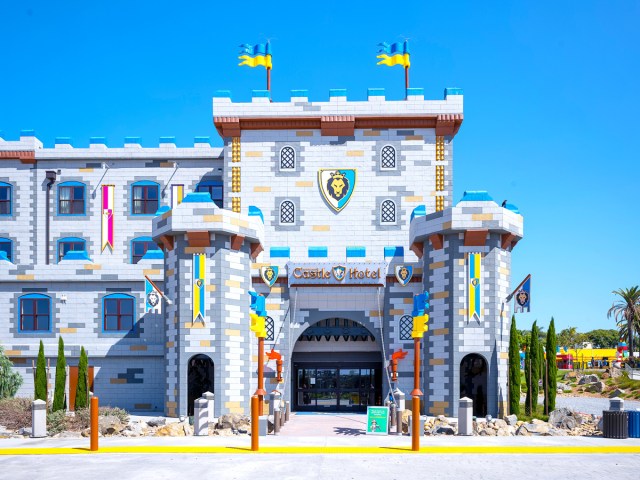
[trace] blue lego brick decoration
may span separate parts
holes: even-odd
[[[328,248],[323,246],[313,246],[308,248],[308,256],[311,258],[324,258],[328,257]]]
[[[161,215],[166,212],[172,209],[168,206],[161,206],[156,212],[155,214],[156,216]]]
[[[444,92],[444,96],[445,100],[449,95],[463,95],[463,90],[460,88],[445,88]]]
[[[267,90],[252,90],[252,97],[255,98],[270,98],[270,92]]]
[[[267,313],[266,314],[265,298],[257,293],[253,291],[249,291],[250,298],[251,304],[250,302],[250,307],[258,316],[262,317],[266,317]]]
[[[425,291],[422,294],[414,295],[413,300],[413,305],[412,316],[415,317],[423,316],[426,314],[429,307],[428,298],[429,300],[429,293]]]
[[[415,207],[412,212],[411,214],[410,221],[417,217],[426,216],[426,206],[422,205],[418,205],[420,206]]]
[[[24,129],[26,130],[21,130],[20,135],[20,137],[35,137],[35,130],[31,129]]]
[[[288,247],[271,247],[270,250],[270,257],[273,258],[290,258],[290,248]]]
[[[462,198],[459,202],[476,201],[493,201],[493,198],[489,195],[487,191],[465,191]]]
[[[366,257],[366,248],[363,246],[354,246],[352,247],[347,247],[346,250],[346,254],[347,258],[362,258]]]
[[[231,92],[228,90],[219,90],[215,92],[214,91],[213,97],[216,98],[231,98]]]
[[[126,144],[140,144],[141,139],[138,137],[131,136],[129,137],[125,137],[124,142]]]
[[[385,89],[383,88],[368,88],[367,93],[368,97],[376,96],[380,96],[384,97],[385,95]]]
[[[214,203],[209,193],[207,192],[191,192],[183,198],[182,203]]]
[[[75,251],[71,250],[66,253],[62,259],[63,260],[86,260],[91,261],[86,251]]]
[[[404,247],[400,246],[386,246],[388,247],[384,247],[384,256],[385,258],[390,257],[403,257],[404,255]]]
[[[424,94],[424,89],[422,88],[408,88],[406,92],[407,96],[423,96]]]
[[[335,97],[346,97],[347,95],[347,90],[345,89],[330,89],[329,94],[329,96],[330,98]]]
[[[70,145],[73,143],[72,142],[70,137],[56,137],[55,140],[55,145],[66,145],[66,144]]]
[[[159,142],[161,144],[174,144],[176,143],[176,139],[175,136],[167,136],[163,137],[160,137]]]
[[[520,212],[517,206],[514,205],[509,203],[504,204],[504,208],[513,212],[517,214],[520,214]]]
[[[10,262],[10,261],[7,256],[6,252],[2,250],[0,250],[0,261],[5,261]]]
[[[106,145],[106,137],[90,137],[89,141],[90,145],[95,144],[101,144]]]
[[[249,206],[248,209],[248,216],[256,216],[260,218],[263,224],[264,224],[264,216],[262,212],[258,207],[254,206]]]
[[[197,136],[195,137],[194,138],[194,143],[205,143],[210,144],[210,137],[208,136]]]
[[[153,249],[155,250],[149,250],[145,253],[141,259],[144,260],[163,260],[164,258],[164,253],[162,250],[158,249]]]
[[[291,89],[290,94],[292,98],[308,98],[308,90],[304,89],[299,89],[297,90],[292,90]]]

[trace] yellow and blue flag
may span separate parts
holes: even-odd
[[[263,66],[268,69],[272,68],[271,52],[270,43],[266,42],[265,44],[258,44],[254,45],[248,44],[244,44],[240,45],[240,55],[238,58],[243,61],[238,66],[247,66],[252,67]]]
[[[377,58],[381,59],[376,65],[384,65],[391,66],[400,65],[407,68],[410,67],[410,54],[408,46],[408,40],[403,42],[398,42],[391,44],[385,42],[378,44],[379,48]]]
[[[192,296],[193,322],[199,319],[204,323],[205,313],[205,302],[206,260],[206,256],[203,254],[193,254],[193,273]]]
[[[468,313],[469,321],[474,320],[481,321],[481,253],[470,253],[468,256],[468,307],[469,305]]]

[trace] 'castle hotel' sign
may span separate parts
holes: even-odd
[[[347,284],[360,285],[386,285],[386,276],[387,264],[383,262],[379,263],[347,263],[343,264],[319,263],[288,263],[287,266],[289,286],[296,285],[343,285]]]

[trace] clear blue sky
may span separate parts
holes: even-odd
[[[175,135],[180,146],[190,145],[194,136],[209,135],[220,144],[211,120],[211,96],[217,89],[230,89],[236,101],[249,100],[252,89],[264,89],[264,68],[237,68],[237,45],[271,40],[273,51],[273,100],[287,100],[290,89],[308,89],[312,100],[327,100],[329,88],[348,88],[350,99],[365,99],[367,87],[386,87],[387,98],[402,98],[403,69],[375,66],[376,43],[409,38],[412,52],[411,85],[425,88],[426,98],[441,99],[444,87],[462,87],[465,95],[465,121],[454,143],[454,199],[459,201],[464,190],[487,189],[497,202],[507,199],[519,207],[525,218],[525,237],[513,254],[513,286],[528,273],[533,274],[532,313],[518,315],[518,328],[527,328],[537,318],[545,329],[553,314],[558,329],[575,326],[581,331],[615,327],[605,314],[614,299],[611,290],[639,284],[637,195],[640,166],[637,141],[640,64],[640,3],[633,1],[450,2],[342,2],[243,2],[19,1],[3,2],[0,35],[0,127],[6,140],[17,139],[20,130],[32,128],[47,147],[59,136],[71,136],[76,146],[87,146],[90,136],[107,136],[109,146],[121,146],[125,136],[140,136],[144,146],[155,146],[160,136]]]

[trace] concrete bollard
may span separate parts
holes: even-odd
[[[395,400],[395,401],[398,406],[398,411],[401,411],[406,409],[405,400],[405,394],[398,388],[396,388],[393,393]]]
[[[215,395],[211,392],[206,392],[201,396],[206,399],[208,403],[207,407],[208,411],[208,421],[210,425],[213,425],[215,416],[214,409],[214,401]]]
[[[458,435],[469,436],[473,434],[473,400],[466,397],[464,397],[459,400],[458,413]]]
[[[390,404],[389,415],[390,413],[389,430],[390,432],[392,428],[396,426],[396,405],[394,404]]]
[[[47,405],[45,401],[41,400],[34,400],[32,403],[32,429],[31,438],[41,438],[47,436],[46,429],[46,418],[47,412],[46,407]]]
[[[266,416],[260,416],[258,421],[259,429],[259,436],[267,436],[268,432],[268,417]]]
[[[274,411],[277,405],[278,407],[280,402],[281,397],[281,393],[277,390],[273,390],[269,395],[269,415],[274,415]]]
[[[279,406],[280,412],[280,425],[281,427],[284,426],[285,422],[285,407],[282,403],[280,407]]]
[[[285,404],[285,422],[288,422],[290,419],[290,401],[286,401]]]
[[[194,405],[194,436],[208,436],[209,432],[208,400],[202,397],[195,400]]]
[[[396,435],[403,435],[403,414],[404,410],[400,410],[398,409],[396,413],[397,417],[396,424]]]
[[[614,397],[609,400],[610,404],[610,408],[608,409],[611,411],[623,411],[624,409],[624,401],[622,398]]]
[[[275,406],[277,407],[274,407],[273,419],[274,427],[274,435],[278,434],[280,430],[280,421],[281,423],[280,416],[280,412],[281,414],[279,407]]]

